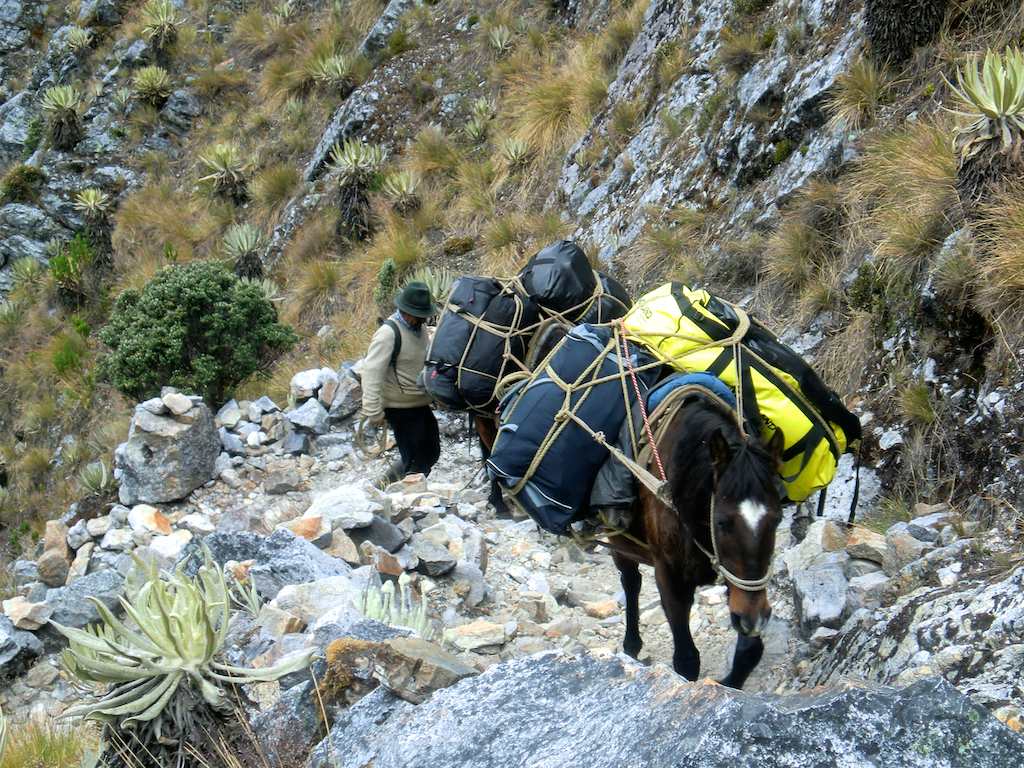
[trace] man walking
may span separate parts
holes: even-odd
[[[397,309],[375,332],[362,365],[361,377],[363,394],[361,416],[368,424],[379,425],[386,420],[393,431],[400,455],[400,461],[392,465],[385,479],[390,482],[415,473],[429,474],[440,455],[439,432],[437,422],[430,407],[430,398],[419,383],[430,341],[425,321],[437,312],[428,286],[421,282],[410,282],[401,292],[395,302]]]

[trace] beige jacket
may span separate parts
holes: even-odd
[[[393,369],[390,363],[395,338],[393,330],[387,324],[382,324],[373,335],[368,351],[361,364],[362,398],[361,417],[373,417],[380,415],[384,408],[411,408],[429,404],[431,399],[418,383],[433,331],[424,324],[418,334],[409,328],[399,319],[392,317],[402,334],[402,343],[400,352]]]

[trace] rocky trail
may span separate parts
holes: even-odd
[[[458,680],[490,669],[513,688],[524,684],[506,663],[549,664],[616,665],[654,686],[683,691],[687,685],[670,672],[673,645],[651,574],[646,572],[641,598],[642,659],[651,673],[622,656],[623,600],[616,569],[602,548],[544,534],[529,519],[498,519],[487,503],[478,449],[463,416],[441,413],[444,451],[429,481],[414,475],[379,492],[372,484],[391,458],[365,454],[353,436],[351,416],[359,385],[349,374],[320,369],[295,376],[292,405],[283,412],[271,403],[229,402],[214,418],[200,400],[173,392],[138,406],[130,439],[118,452],[123,504],[88,519],[51,520],[37,560],[15,563],[21,596],[5,601],[4,673],[10,678],[1,703],[19,719],[59,712],[81,695],[58,670],[59,637],[46,622],[80,626],[98,618],[86,595],[115,606],[135,557],[169,569],[199,553],[199,541],[228,572],[252,582],[260,596],[258,605],[236,614],[227,648],[232,658],[263,667],[298,649],[312,647],[323,659],[313,666],[329,681],[340,663],[366,678],[327,703],[329,722],[343,722],[348,706],[380,707],[382,694],[395,702],[421,702]],[[801,543],[792,541],[789,512],[778,534],[774,573],[769,593],[775,611],[765,634],[766,654],[744,693],[767,695],[788,713],[787,694],[818,684],[838,692],[851,682],[904,685],[944,676],[1013,729],[1020,728],[1020,633],[1024,612],[1019,586],[1024,567],[998,574],[967,556],[983,545],[943,509],[935,507],[880,534],[859,526],[850,531],[828,518],[813,522]],[[319,742],[311,684],[301,675],[251,687],[261,710],[255,726],[269,754],[305,754]],[[700,589],[690,625],[702,657],[702,677],[715,678],[726,674],[735,642],[721,585]],[[213,439],[213,475],[179,502],[148,503],[187,477],[198,483]],[[368,665],[361,655],[412,634],[419,643]],[[243,447],[235,441],[258,420],[262,444]],[[391,590],[405,611],[382,611],[378,601]],[[999,530],[983,532],[988,550],[998,546]],[[285,446],[300,443],[311,453],[286,453]],[[300,427],[309,410],[325,416]],[[380,683],[386,692],[361,699]],[[393,755],[379,764],[408,764]],[[932,689],[934,695],[953,696],[953,689]],[[162,455],[160,464],[137,457]],[[303,389],[303,377],[319,382]]]

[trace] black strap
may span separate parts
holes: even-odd
[[[848,521],[848,525],[853,525],[856,515],[857,507],[859,499],[860,485],[860,474],[863,442],[859,442],[855,462],[855,483],[852,500],[849,512]]]
[[[858,443],[855,461],[855,483],[847,522],[848,526],[852,526],[855,522],[860,490],[860,476],[862,453],[862,442]],[[817,513],[817,517],[823,517],[825,508],[827,488],[822,488],[819,494]]]
[[[397,362],[402,346],[402,337],[401,332],[396,322],[389,318],[383,321],[383,324],[391,328],[394,334],[394,345],[389,362],[389,366],[394,369],[397,377]]]

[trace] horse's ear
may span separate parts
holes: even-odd
[[[722,430],[718,429],[710,435],[708,443],[709,451],[712,463],[717,477],[721,476],[729,465],[731,458],[731,451],[729,443]]]
[[[785,448],[785,435],[781,429],[776,429],[769,441],[767,449],[777,467],[782,464],[782,460]]]

